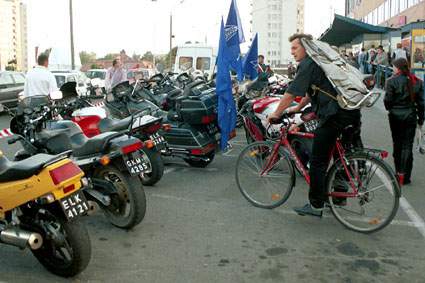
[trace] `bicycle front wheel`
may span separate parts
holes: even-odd
[[[292,191],[295,181],[295,176],[292,164],[288,156],[283,150],[273,151],[273,144],[268,142],[256,142],[249,145],[243,149],[238,158],[236,166],[236,172],[235,176],[237,185],[242,194],[249,202],[258,207],[270,209],[277,207],[284,203],[289,197]]]
[[[346,157],[347,172],[341,162],[336,162],[331,168],[328,173],[328,199],[331,210],[337,220],[350,230],[363,233],[371,233],[382,229],[386,226],[391,223],[397,212],[399,205],[400,189],[398,183],[392,170],[385,162],[381,160],[362,153],[357,153]],[[358,192],[354,192],[353,185]]]

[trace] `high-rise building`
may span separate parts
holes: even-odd
[[[25,5],[18,0],[0,0],[0,70],[4,70],[10,63],[16,66],[17,69],[23,71],[27,70],[27,30],[26,9]]]
[[[252,29],[253,34],[258,33],[258,41],[259,53],[265,56],[266,63],[273,67],[277,67],[288,63],[293,60],[290,51],[290,45],[288,38],[293,34],[299,32],[303,32],[304,28],[304,0],[252,0],[251,3],[252,8],[251,12],[252,18]]]
[[[345,13],[347,17],[353,18],[369,24],[391,27],[397,27],[420,20],[425,20],[425,0],[345,0]]]

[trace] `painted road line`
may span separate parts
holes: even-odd
[[[411,221],[418,230],[423,237],[425,238],[425,222],[422,218],[415,210],[410,204],[404,196],[400,197],[400,205]]]

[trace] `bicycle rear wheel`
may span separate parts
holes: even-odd
[[[242,194],[249,202],[258,207],[270,209],[277,207],[284,203],[289,198],[295,183],[295,173],[291,162],[287,154],[283,150],[273,153],[273,144],[269,142],[255,142],[244,148],[240,154],[237,161],[235,175],[237,185]]]
[[[347,166],[351,176],[351,180],[358,191],[356,196],[349,196],[341,193],[355,194],[352,187],[342,162],[336,162],[331,168],[328,173],[328,199],[331,210],[337,220],[350,230],[363,233],[371,233],[382,229],[386,226],[391,223],[397,212],[399,205],[400,189],[398,183],[392,170],[385,162],[381,160],[362,153],[358,153],[352,155],[346,156]]]

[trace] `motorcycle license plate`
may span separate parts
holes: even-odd
[[[143,158],[139,152],[134,152],[125,157],[125,163],[127,167],[128,170],[132,176],[139,175],[147,171],[150,171],[150,167],[148,162]]]
[[[60,203],[65,215],[68,220],[72,220],[82,215],[85,215],[89,210],[89,205],[82,191],[80,190],[60,200]]]
[[[150,140],[152,140],[155,146],[159,146],[164,144],[165,142],[165,140],[163,136],[157,133],[154,134],[149,136]]]

